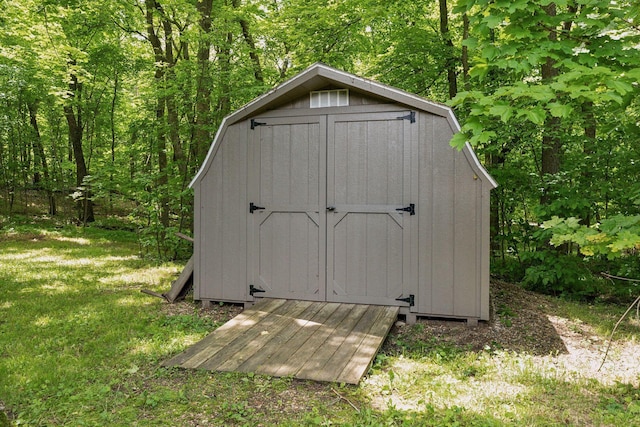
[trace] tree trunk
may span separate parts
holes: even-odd
[[[197,54],[197,60],[198,70],[196,96],[196,109],[194,142],[192,146],[192,163],[194,171],[198,169],[203,161],[210,144],[211,140],[210,130],[212,122],[211,111],[211,105],[212,79],[210,73],[210,62],[209,57],[212,44],[210,38],[212,22],[211,16],[213,0],[200,0],[197,5],[200,16],[199,24],[201,32]]]
[[[250,31],[249,24],[245,19],[239,18],[238,22],[241,26],[243,37],[249,48],[249,53],[251,61],[253,65],[254,73],[255,80],[260,83],[264,83],[264,79],[260,59],[257,53],[256,45],[252,35]],[[233,0],[232,5],[234,9],[238,9],[240,6],[240,0]]]
[[[454,48],[448,26],[448,9],[446,0],[439,0],[440,22],[440,31],[445,45],[446,59],[445,68],[446,66],[449,92],[449,97],[450,99],[455,97],[457,93],[457,86],[456,65],[457,59],[454,55]]]
[[[231,67],[231,47],[233,40],[233,35],[230,31],[227,35],[226,43],[223,46],[219,48],[220,56],[219,62],[220,66],[219,80],[220,92],[216,109],[218,116],[215,118],[219,121],[230,112],[231,104],[230,94],[231,86],[229,78]]]
[[[463,86],[465,91],[470,91],[470,86],[469,71],[470,69],[469,64],[469,60],[468,47],[463,44],[462,47],[462,53],[461,57],[463,77]],[[463,43],[468,40],[470,32],[468,15],[465,13],[463,16]]]
[[[37,102],[28,102],[27,105],[29,111],[30,123],[34,132],[34,136],[32,145],[34,153],[34,166],[36,169],[39,165],[42,169],[44,177],[44,183],[43,185],[47,194],[49,207],[48,212],[51,215],[56,215],[57,211],[56,203],[51,183],[48,165],[41,139],[41,137],[37,120]],[[35,184],[37,171],[34,175],[34,182]]]
[[[117,99],[119,84],[119,75],[116,70],[114,77],[114,81],[113,94],[111,102],[110,113],[111,146],[111,159],[110,184],[109,197],[109,201],[110,209],[113,209],[113,202],[112,198],[113,188],[113,182],[115,166],[115,159],[116,137],[115,114]]]
[[[541,173],[544,187],[541,195],[540,202],[543,206],[551,203],[553,199],[547,180],[552,176],[560,172],[560,162],[562,143],[560,137],[560,118],[549,116],[545,121],[543,130],[542,145]],[[559,74],[558,70],[555,66],[556,62],[553,58],[547,57],[545,62],[542,66],[541,72],[542,80],[547,84],[554,80]],[[553,2],[544,8],[547,14],[552,17],[556,15],[556,7]],[[551,29],[548,37],[550,41],[557,42],[557,30]]]
[[[155,30],[154,15],[154,10],[159,11],[162,15],[162,9],[160,4],[154,0],[148,0],[145,2],[146,10],[147,35],[153,49],[156,66],[154,78],[158,92],[156,103],[156,118],[158,129],[156,136],[156,150],[158,158],[158,174],[157,185],[160,194],[159,198],[160,210],[160,223],[165,227],[169,227],[169,198],[167,190],[168,178],[166,146],[165,117],[165,97],[160,93],[167,88],[164,87],[165,72],[164,65],[166,61],[163,45]]]
[[[82,191],[82,198],[77,201],[79,215],[78,216],[83,223],[92,222],[96,219],[94,217],[93,204],[89,187],[84,187],[85,179],[88,174],[83,148],[83,133],[82,110],[78,104],[75,112],[72,104],[68,103],[63,108],[68,126],[70,144],[72,148],[76,166],[76,184],[79,190]],[[71,74],[69,88],[72,95],[72,99],[79,103],[82,91],[82,84],[78,82],[77,75]]]
[[[181,177],[186,177],[186,161],[179,132],[179,117],[175,97],[175,93],[171,86],[175,79],[175,72],[173,68],[176,64],[176,58],[173,51],[174,42],[172,24],[164,14],[159,3],[156,0],[156,8],[162,12],[162,25],[164,32],[164,61],[167,67],[164,77],[165,102],[169,135],[173,150],[173,159],[177,162]]]
[[[585,159],[591,159],[594,155],[596,151],[596,139],[597,125],[594,110],[594,106],[592,101],[585,101],[582,106],[582,112],[584,119],[584,134],[585,138],[583,147],[583,151]],[[592,173],[593,162],[588,161],[585,165],[582,174],[583,181],[590,189],[593,178],[593,171]],[[592,215],[591,208],[587,208],[581,219],[581,223],[588,227],[591,225]],[[592,194],[591,190],[588,194]],[[586,193],[585,197],[589,197]]]

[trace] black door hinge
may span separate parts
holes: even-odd
[[[404,302],[408,303],[410,307],[416,306],[415,305],[415,296],[414,294],[410,294],[410,296],[405,298],[397,298],[396,301]]]
[[[416,119],[416,113],[413,111],[410,112],[410,113],[404,116],[397,117],[397,120],[409,120],[411,124],[412,123],[415,123]]]
[[[250,122],[250,127],[252,130],[259,126],[264,126],[268,124],[264,122],[259,122],[254,119],[251,119]]]
[[[249,210],[252,215],[256,210],[264,210],[265,208],[266,207],[257,206],[252,202],[251,201]]]
[[[409,212],[411,216],[412,215],[415,215],[415,204],[411,203],[409,206],[402,208],[397,208],[396,210],[400,212]]]
[[[249,292],[252,297],[255,293],[263,293],[267,291],[254,287],[254,285],[250,285],[249,288],[250,292]]]

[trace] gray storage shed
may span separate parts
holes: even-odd
[[[399,306],[410,322],[418,316],[451,317],[473,321],[489,319],[489,193],[496,185],[467,144],[460,152],[448,144],[459,126],[451,109],[391,87],[343,72],[322,64],[316,64],[225,118],[219,129],[203,165],[191,183],[195,193],[194,256],[194,296],[196,300],[251,303],[262,297]]]

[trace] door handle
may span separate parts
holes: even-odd
[[[326,210],[331,212],[335,211],[336,208],[333,206],[328,206],[326,209]]]

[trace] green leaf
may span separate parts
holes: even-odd
[[[624,76],[629,78],[633,80],[640,81],[640,68],[634,68],[630,70],[629,70],[624,73]]]
[[[546,117],[546,113],[542,107],[537,106],[535,107],[526,109],[519,112],[517,116],[520,117],[524,116],[533,123],[537,125],[543,125],[545,121]]]
[[[503,21],[504,20],[502,16],[490,15],[486,16],[483,20],[487,25],[488,27],[493,29],[499,26]]]
[[[513,13],[518,10],[526,10],[529,4],[529,0],[513,0],[510,5],[509,4],[508,11],[509,13]]]
[[[557,103],[549,103],[548,107],[550,114],[554,117],[560,118],[569,117],[573,111],[573,108],[569,105]]]
[[[477,134],[483,131],[484,127],[483,123],[482,123],[478,117],[469,117],[464,124],[463,129],[463,130],[467,131],[471,131],[472,133]]]
[[[492,60],[499,55],[500,51],[500,50],[493,45],[486,45],[482,50],[482,56],[490,61]]]
[[[488,63],[484,62],[479,62],[470,69],[469,74],[472,77],[477,78],[481,80],[485,78],[488,73],[489,69],[489,67]]]
[[[513,115],[514,109],[510,106],[506,104],[497,104],[489,109],[489,113],[493,115],[499,116],[502,122],[508,122]]]
[[[608,85],[607,86],[613,89],[620,94],[623,95],[633,91],[633,86],[630,84],[624,81],[617,79],[609,79],[604,82]]]
[[[474,144],[476,142],[483,144],[487,143],[496,137],[496,132],[492,131],[483,131],[473,139]]]
[[[528,94],[531,98],[537,101],[546,102],[550,101],[556,97],[556,95],[553,91],[549,86],[530,86]]]
[[[467,138],[465,134],[461,132],[457,132],[459,133],[454,134],[451,140],[450,141],[450,145],[455,148],[459,150],[461,150],[465,145],[467,141]]]

